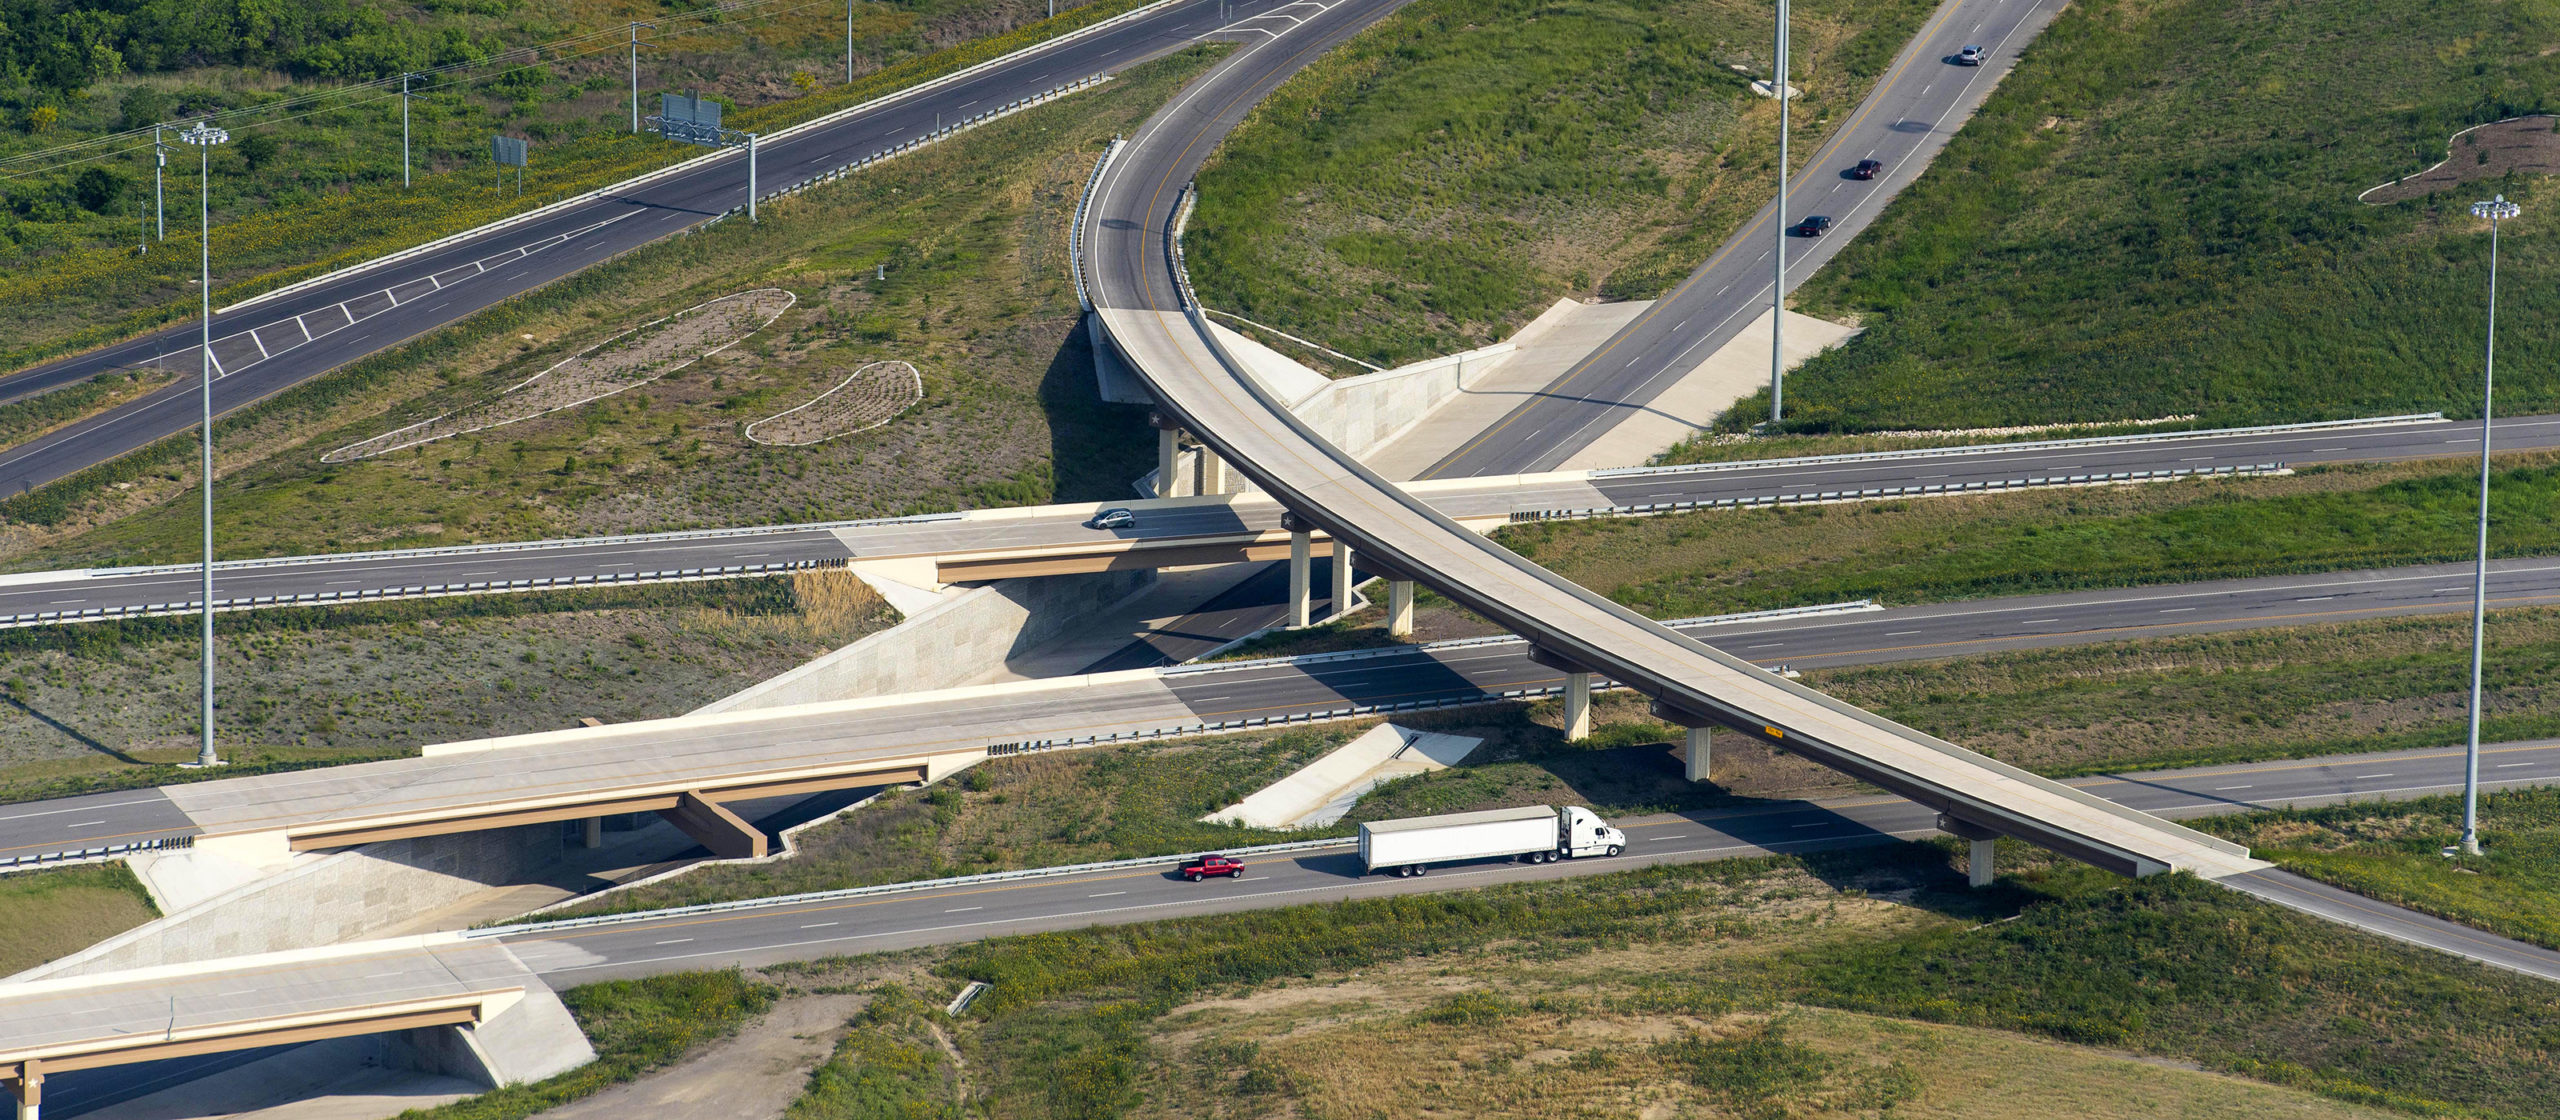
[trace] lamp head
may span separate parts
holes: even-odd
[[[2504,199],[2502,194],[2489,201],[2477,202],[2472,205],[2471,212],[2474,217],[2495,221],[2516,218],[2520,213],[2520,205]]]
[[[180,140],[191,145],[207,147],[223,144],[229,141],[230,135],[226,130],[212,126],[209,120],[200,122],[196,125],[178,134]]]

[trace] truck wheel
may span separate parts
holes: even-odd
[[[1411,877],[1413,869],[1409,866],[1399,866],[1394,869],[1393,873],[1396,877],[1405,878]]]
[[[1610,845],[1606,851],[1606,855],[1610,857],[1615,857],[1620,855],[1623,849],[1621,845]]]
[[[1539,854],[1539,858],[1542,863],[1553,863],[1559,858],[1559,854],[1554,851],[1547,851]]]

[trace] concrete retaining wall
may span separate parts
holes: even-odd
[[[556,858],[561,849],[558,824],[384,842],[340,852],[304,857],[274,874],[257,877],[72,955],[9,978],[15,980],[80,975],[335,944],[366,938],[411,921],[420,913],[449,906]]]
[[[1499,365],[1514,349],[1509,342],[1450,355],[1387,371],[1332,381],[1292,406],[1292,411],[1328,440],[1355,456],[1363,455],[1404,433],[1438,406]]]
[[[816,660],[696,710],[696,715],[949,688],[975,683],[1001,668],[1006,660],[1065,633],[1092,612],[1110,606],[1154,582],[1152,569],[997,581],[945,599],[889,629],[868,636]]]

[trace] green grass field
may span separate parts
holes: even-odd
[[[1188,225],[1188,261],[1204,301],[1384,366],[1497,341],[1562,296],[1651,297],[1685,275],[1750,212],[1774,177],[1775,107],[1744,88],[1768,71],[1769,10],[1726,0],[1422,0],[1310,66],[1252,112],[1199,177],[1200,206]],[[1820,0],[1797,7],[1793,80],[1804,92],[1795,117],[1802,156],[1853,106],[1932,5],[1906,0],[1857,5]]]
[[[1917,844],[1813,858],[1742,861],[1003,939],[951,949],[933,967],[932,995],[894,989],[888,1009],[860,1020],[795,1117],[853,1116],[858,1102],[917,1116],[1096,1117],[1454,1114],[1496,1116],[1619,1114],[1658,1101],[1680,1116],[2138,1116],[2128,1096],[2188,1116],[2552,1115],[2560,1021],[2540,983],[2333,927],[2182,877],[2132,882],[2028,856],[1991,892],[1963,891],[1944,845]],[[973,978],[993,987],[956,1023],[929,1004]],[[2141,1059],[2101,1068],[2092,1045]],[[2032,1099],[2002,1088],[2026,1080]]]
[[[2211,423],[2295,420],[2432,409],[2475,413],[2489,238],[2466,204],[2500,191],[2526,208],[2504,240],[2500,410],[2546,410],[2560,404],[2552,276],[2559,272],[2546,206],[2555,195],[2536,175],[2480,182],[2436,198],[2367,207],[2356,195],[2439,161],[2458,128],[2550,108],[2560,62],[2549,50],[2560,16],[2547,6],[2459,0],[2374,10],[2305,0],[2087,0],[2065,10],[1932,168],[1796,296],[1800,308],[1825,317],[1859,315],[1868,331],[1848,346],[1807,363],[1790,381],[1788,427],[1813,431],[1950,428],[2044,422],[2134,420],[2195,412]],[[1767,418],[1762,396],[1725,415],[1733,430]]]
[[[159,916],[147,890],[122,861],[0,875],[0,976],[7,976],[79,950]]]

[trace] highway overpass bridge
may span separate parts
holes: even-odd
[[[1094,184],[1079,264],[1106,334],[1172,417],[1294,514],[1397,575],[1420,581],[1533,644],[1539,662],[1568,672],[1571,692],[1586,695],[1593,675],[1606,675],[1653,698],[1659,714],[1692,727],[1730,727],[1936,809],[1948,830],[1976,841],[1978,865],[1992,835],[2012,836],[2130,876],[2180,869],[2216,879],[2263,868],[2244,848],[2041,778],[1802,687],[1635,614],[1492,544],[1321,439],[1227,353],[1207,330],[1180,270],[1179,230],[1188,182],[1221,137],[1255,104],[1311,57],[1393,10],[1397,0],[1341,0],[1303,23],[1221,63],[1148,122]]]

